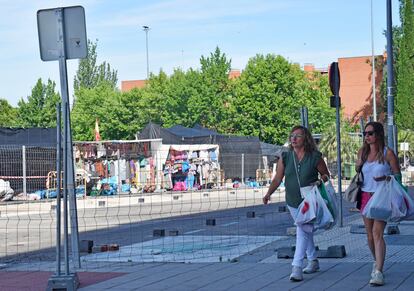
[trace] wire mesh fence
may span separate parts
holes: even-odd
[[[217,145],[163,145],[157,140],[113,143],[76,143],[74,149],[76,176],[77,215],[83,268],[98,268],[108,263],[181,262],[223,262],[253,259],[264,260],[275,255],[275,249],[282,246],[292,246],[295,240],[288,230],[294,225],[285,205],[285,193],[283,183],[272,196],[270,205],[263,205],[262,199],[276,170],[275,159],[258,154],[240,153],[232,154],[222,153]],[[0,151],[0,178],[2,182],[0,212],[0,259],[2,264],[29,263],[32,270],[33,264],[55,260],[56,228],[56,149],[3,147]],[[360,216],[353,210],[353,205],[344,202],[344,223],[346,227]],[[335,242],[334,237],[324,234],[319,241],[320,246],[325,247]],[[334,234],[343,230],[335,226],[329,233]],[[343,191],[347,186],[350,180],[342,180]],[[335,188],[338,180],[332,179]]]

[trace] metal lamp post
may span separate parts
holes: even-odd
[[[377,117],[376,98],[376,76],[375,63],[374,44],[374,40],[373,33],[374,35],[373,28],[373,0],[371,0],[371,38],[372,58],[372,86],[373,94],[372,92],[373,108],[373,120],[376,121],[377,121]]]
[[[392,24],[392,9],[391,0],[387,0],[387,36],[387,118],[388,140],[388,146],[397,153],[396,142],[395,138],[396,136],[396,132],[394,120],[394,82],[393,59],[393,47]]]
[[[149,62],[148,45],[148,33],[150,29],[150,27],[148,26],[143,26],[143,30],[145,31],[146,37],[146,57],[147,73],[147,81],[149,78]]]

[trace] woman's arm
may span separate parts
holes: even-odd
[[[385,161],[389,163],[391,170],[392,175],[399,181],[401,182],[401,173],[398,161],[398,159],[393,150],[387,148],[387,152],[385,158],[384,156]],[[374,177],[374,180],[378,181],[382,181],[386,179],[387,179],[387,181],[392,177],[386,176],[383,176],[379,177]]]
[[[322,157],[320,159],[317,165],[317,169],[321,176],[321,180],[324,182],[327,182],[329,180],[330,174],[326,164]]]
[[[281,157],[278,161],[277,165],[277,169],[276,174],[271,183],[266,194],[263,198],[263,203],[266,204],[267,204],[270,199],[270,197],[278,187],[281,183],[283,179],[284,175],[284,165]]]
[[[359,150],[357,154],[357,160],[355,166],[355,170],[358,171],[359,171],[359,169],[363,163],[362,158],[362,148],[360,149]]]
[[[387,153],[385,159],[389,164],[391,168],[392,174],[401,174],[399,163],[398,164],[398,159],[393,150],[389,149],[388,148]]]

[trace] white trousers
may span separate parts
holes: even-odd
[[[315,260],[317,257],[314,241],[314,229],[313,224],[306,224],[302,225],[296,225],[296,246],[292,266],[303,267],[303,261],[306,253],[307,260]],[[294,220],[296,216],[299,209],[288,206],[291,215]]]

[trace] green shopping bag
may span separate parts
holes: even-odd
[[[325,186],[324,183],[320,183],[322,184],[318,187],[320,193],[322,197],[326,202],[328,208],[331,214],[335,221],[336,221],[337,217],[337,213],[335,203],[336,202],[331,200],[335,198],[333,197],[331,198],[328,194]]]

